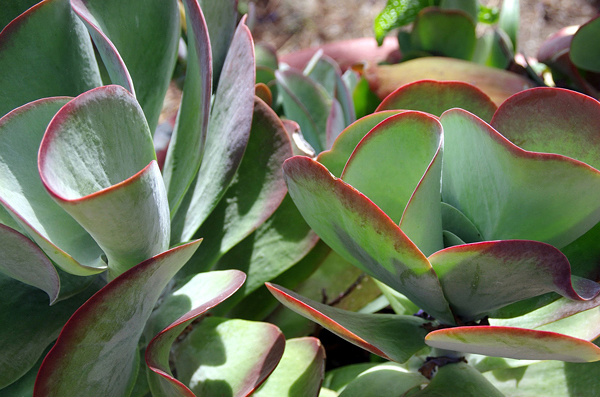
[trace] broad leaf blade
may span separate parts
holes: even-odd
[[[558,360],[570,362],[591,362],[600,360],[600,348],[589,342],[552,332],[541,331],[508,327],[472,326],[466,327],[449,328],[431,332],[425,339],[427,345],[438,348],[499,357],[533,360],[537,359],[544,360]]]
[[[137,373],[135,364],[138,359],[137,346],[145,324],[163,289],[173,276],[187,261],[197,248],[199,240],[172,249],[143,262],[116,278],[78,309],[65,326],[53,348],[47,356],[38,374],[34,396],[95,395],[123,395],[131,387]]]
[[[63,107],[52,120],[41,144],[38,162],[42,181],[53,198],[91,234],[107,255],[112,278],[140,262],[167,249],[169,241],[169,216],[165,188],[156,163],[152,140],[143,112],[133,97],[121,86],[106,86],[88,92],[76,98]]]
[[[0,201],[17,223],[40,247],[57,266],[70,273],[78,275],[90,275],[106,270],[106,265],[99,259],[102,251],[88,233],[51,198],[43,187],[37,168],[38,150],[46,128],[53,116],[70,99],[66,98],[47,98],[30,103],[14,110],[0,120],[0,195]]]
[[[570,52],[570,58],[575,65],[580,68],[598,73],[600,73],[600,56],[597,49],[596,40],[600,33],[600,17],[597,16],[592,19],[581,26],[574,35],[571,43]]]
[[[24,104],[41,98],[61,95],[74,96],[102,84],[89,35],[85,27],[71,10],[68,0],[52,0],[38,3],[9,24],[0,34],[0,85],[4,93],[0,96],[0,115],[3,115],[15,108]],[[58,74],[57,70],[66,71]]]
[[[297,156],[287,160],[284,164],[284,173],[290,194],[307,222],[325,242],[343,257],[373,277],[404,294],[416,304],[433,316],[449,323],[454,321],[442,292],[438,279],[426,258],[391,219],[366,197],[349,185],[334,177],[321,165],[315,161],[304,157]]]
[[[417,110],[429,113],[439,117],[444,112],[452,108],[461,108],[474,114],[489,123],[497,107],[485,93],[473,85],[464,82],[453,81],[420,80],[400,87],[384,99],[376,111],[399,109],[406,110]]]
[[[406,393],[410,390],[418,387],[429,382],[426,378],[420,374],[415,372],[410,372],[401,366],[394,363],[383,363],[375,366],[362,372],[341,391],[340,397],[382,396],[386,395],[392,390],[396,393]]]
[[[460,362],[459,363],[451,364],[440,367],[428,386],[411,396],[424,397],[478,397],[482,396],[491,397],[503,397],[505,396],[491,384],[475,369],[470,364]]]
[[[409,359],[412,355],[424,347],[423,340],[428,331],[421,327],[426,321],[417,317],[409,316],[356,313],[335,308],[303,297],[287,289],[267,283],[267,286],[273,295],[283,304],[297,313],[314,321],[341,337],[360,347],[384,358],[402,363]]]
[[[487,240],[506,239],[521,239],[542,241],[560,248],[575,240],[596,224],[600,218],[600,207],[597,198],[600,194],[600,172],[582,163],[563,156],[525,151],[514,145],[487,124],[468,112],[460,109],[453,109],[445,112],[441,119],[445,134],[443,177],[444,182],[442,192],[444,201],[455,207],[468,217]]]
[[[250,395],[270,375],[282,357],[285,346],[285,339],[279,329],[272,324],[214,317],[207,317],[176,347],[174,354],[175,367],[182,382],[187,385],[196,395],[203,396],[229,395],[233,397]]]

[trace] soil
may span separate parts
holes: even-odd
[[[254,0],[256,23],[253,29],[255,40],[271,44],[282,54],[336,40],[363,37],[373,37],[372,26],[374,18],[385,6],[387,0]],[[584,23],[600,11],[600,0],[544,0],[538,1],[520,0],[521,18],[518,43],[519,51],[530,57],[535,57],[538,49],[545,38],[562,27]],[[483,3],[489,6],[499,6],[502,0],[484,0]]]

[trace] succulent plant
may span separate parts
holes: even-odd
[[[370,314],[345,311],[311,300],[280,286],[269,284],[269,289],[284,305],[353,343],[401,366],[386,364],[341,368],[324,382],[330,395],[379,395],[379,385],[397,394],[424,395],[539,395],[549,382],[557,395],[593,395],[597,365],[580,363],[600,361],[600,349],[592,342],[600,333],[596,320],[600,298],[597,235],[599,228],[600,163],[596,149],[600,103],[588,96],[557,88],[535,88],[517,93],[497,107],[487,95],[467,83],[423,81],[401,87],[382,102],[377,112],[355,122],[340,134],[330,150],[323,152],[315,159],[298,155],[284,162],[284,173],[291,197],[310,226],[336,252],[376,280],[397,314]],[[541,375],[546,368],[552,375]]]
[[[282,162],[293,154],[290,142],[280,118],[255,94],[255,59],[252,37],[243,20],[237,24],[236,1],[206,2],[203,10],[196,0],[183,0],[187,45],[181,40],[180,9],[176,0],[132,2],[85,0],[17,1],[2,10],[0,41],[0,116],[0,204],[0,323],[0,395],[104,395],[108,396],[245,395],[280,396],[292,391],[301,395],[317,395],[322,376],[324,351],[316,338],[286,339],[274,324],[208,315],[207,311],[235,294],[218,313],[246,304],[245,318],[261,319],[271,306],[260,299],[243,300],[263,287],[264,281],[283,276],[313,250],[318,240],[289,200],[281,169]],[[162,168],[158,164],[153,137],[180,45],[187,49],[187,68],[182,100]],[[290,286],[300,279],[288,277]]]

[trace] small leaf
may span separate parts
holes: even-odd
[[[304,157],[297,156],[287,160],[284,164],[284,173],[290,194],[306,221],[326,243],[343,257],[373,277],[402,293],[431,315],[445,322],[453,323],[454,319],[443,296],[438,279],[429,263],[419,250],[391,219],[365,196],[349,185],[333,176],[321,165],[315,161]]]
[[[167,249],[169,241],[169,215],[165,188],[157,165],[151,136],[143,112],[131,94],[121,87],[116,85],[102,87],[83,94],[71,101],[60,110],[49,125],[41,144],[38,159],[40,175],[46,188],[59,205],[88,230],[107,255],[110,277],[115,277],[138,263]]]
[[[406,361],[415,353],[424,347],[423,340],[428,331],[421,327],[426,321],[420,318],[413,316],[356,313],[335,308],[303,297],[285,288],[267,283],[267,286],[273,295],[283,304],[297,313],[316,322],[342,338],[372,353],[387,359],[402,363]]]
[[[427,345],[437,348],[492,356],[522,359],[558,360],[570,362],[591,362],[600,360],[600,348],[587,341],[570,337],[557,333],[509,327],[471,326],[442,329],[429,333],[425,339]]]
[[[423,384],[427,384],[428,380],[420,374],[415,372],[410,372],[404,368],[394,363],[385,363],[370,368],[361,373],[340,392],[339,397],[385,396],[392,390],[399,395],[406,393],[411,389],[418,388]]]
[[[179,269],[183,266],[198,247],[199,240],[172,249],[143,262],[116,278],[79,308],[64,327],[56,343],[44,361],[37,378],[34,396],[94,395],[113,396],[125,395],[135,380],[137,374],[136,361],[139,360],[137,349],[139,340],[145,325],[163,289]]]
[[[445,111],[455,107],[464,109],[476,115],[489,123],[497,107],[487,95],[475,86],[467,83],[455,81],[420,80],[400,87],[384,99],[376,111],[397,109],[402,110],[416,110],[426,112],[439,117]]]
[[[277,396],[300,397],[318,396],[321,383],[323,378],[325,363],[325,350],[318,339],[310,337],[287,340],[284,353],[278,365],[262,386],[252,395],[258,397],[273,397]]]
[[[381,45],[386,34],[395,28],[409,24],[415,19],[420,10],[426,7],[434,5],[434,0],[388,0],[387,4],[380,14],[375,18],[374,25],[375,36],[379,45]]]
[[[575,65],[582,69],[600,73],[600,57],[595,43],[597,38],[600,34],[600,17],[596,16],[581,26],[574,35],[571,43],[570,52],[570,58]]]
[[[517,48],[517,41],[519,25],[520,13],[520,4],[519,0],[507,0],[502,2],[502,4],[499,15],[499,19],[498,24],[501,29],[508,34],[512,43],[514,48]]]
[[[205,396],[229,395],[233,397],[249,395],[260,386],[276,367],[284,353],[285,339],[279,329],[272,324],[214,317],[208,317],[190,332],[174,351],[174,360],[178,375],[183,383],[187,385],[196,395]]]
[[[468,364],[460,362],[458,363],[450,364],[440,367],[428,386],[418,392],[411,394],[411,396],[422,397],[478,397],[482,396],[491,397],[505,397],[502,393],[486,380],[481,373]]]
[[[465,243],[471,243],[478,242],[482,240],[481,234],[469,219],[464,214],[454,207],[446,203],[442,202],[441,204],[442,208],[442,224],[444,231],[450,232],[454,235],[459,238]]]

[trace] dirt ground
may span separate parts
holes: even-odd
[[[296,50],[336,40],[360,37],[373,37],[372,26],[374,18],[385,6],[387,0],[254,0],[257,22],[252,33],[256,40],[269,43],[276,47],[282,54]],[[600,0],[520,0],[521,18],[519,37],[519,51],[528,56],[535,57],[539,46],[548,35],[565,26],[582,24],[600,11]],[[490,6],[498,6],[503,0],[488,0],[482,2]]]

